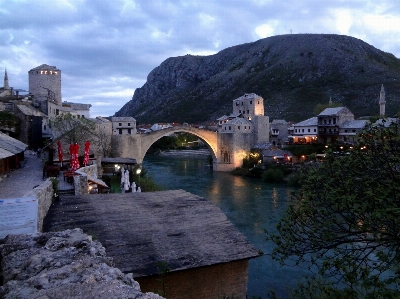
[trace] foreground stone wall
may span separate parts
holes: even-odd
[[[45,298],[49,299],[80,298],[93,298],[122,299],[126,298],[145,299],[158,299],[163,298],[152,293],[141,294],[139,284],[132,278],[132,274],[124,274],[118,269],[112,267],[112,259],[106,256],[105,250],[101,243],[92,240],[91,236],[84,234],[80,228],[58,232],[46,233],[34,235],[9,235],[4,239],[4,243],[0,246],[1,276],[0,298],[10,299],[15,298],[27,298],[34,299]]]
[[[33,196],[37,198],[38,202],[38,207],[37,228],[38,232],[41,232],[43,227],[43,221],[52,203],[54,191],[53,190],[52,183],[49,179],[45,181],[45,182],[34,189],[30,191],[26,194],[24,195],[25,197],[29,196]]]

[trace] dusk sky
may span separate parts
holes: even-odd
[[[43,64],[55,66],[62,71],[62,91],[63,101],[68,101],[92,104],[91,117],[112,115],[131,99],[134,91],[145,83],[148,73],[167,58],[189,54],[196,55],[211,55],[229,47],[276,35],[306,33],[325,33],[349,35],[361,39],[377,48],[400,57],[400,1],[396,0],[243,0],[111,0],[0,0],[0,57],[1,87],[3,83],[4,68],[7,68],[10,86],[28,91],[28,70]]]

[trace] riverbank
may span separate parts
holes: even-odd
[[[192,155],[199,156],[206,156],[210,155],[210,151],[208,149],[204,149],[192,150],[186,149],[188,150],[173,150],[161,151],[160,154],[162,156],[194,156]]]

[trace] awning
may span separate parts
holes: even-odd
[[[0,148],[0,159],[2,159],[13,156],[15,154],[11,152],[4,149]]]
[[[90,181],[98,185],[102,186],[106,188],[109,188],[109,186],[103,181],[99,179],[95,178],[91,176],[87,176],[88,181]]]

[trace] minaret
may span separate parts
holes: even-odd
[[[380,111],[380,116],[385,116],[385,103],[386,105],[385,96],[385,92],[383,84],[382,84],[381,88],[379,101]]]
[[[10,89],[9,85],[8,80],[7,70],[5,68],[4,83],[4,90],[8,90]]]

